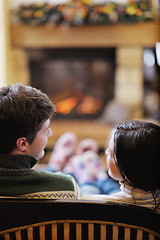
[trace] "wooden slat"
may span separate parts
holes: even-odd
[[[27,229],[27,236],[29,240],[33,240],[33,227],[31,227]]]
[[[102,224],[101,225],[101,231],[100,232],[101,236],[101,240],[107,239],[106,238],[106,225]]]
[[[94,238],[94,224],[90,223],[89,225],[88,223],[88,240],[93,240]]]
[[[10,240],[10,238],[9,234],[5,234],[4,238],[5,236],[5,240]]]
[[[143,238],[143,231],[139,229],[137,231],[137,240],[142,240]]]
[[[78,223],[76,223],[76,238],[77,240],[81,240],[82,234],[82,225]]]
[[[39,228],[40,236],[40,240],[45,240],[45,226],[40,226]]]
[[[69,240],[69,223],[65,223],[64,226],[64,240]]]
[[[118,240],[118,226],[113,226],[113,240]]]
[[[125,231],[124,240],[126,240],[130,239],[130,228],[127,228],[126,226]]]
[[[57,240],[57,224],[55,223],[56,224],[52,224],[52,240]]]

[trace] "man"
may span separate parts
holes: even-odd
[[[50,120],[54,114],[55,110],[54,104],[49,99],[47,95],[36,89],[29,86],[25,86],[17,83],[11,86],[5,86],[0,89],[0,197],[4,198],[8,197],[15,198],[62,199],[70,198],[73,199],[80,199],[80,191],[78,186],[74,179],[70,176],[60,173],[38,172],[31,168],[44,156],[44,150],[47,143],[48,139],[52,134],[50,127]]]

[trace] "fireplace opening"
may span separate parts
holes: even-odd
[[[55,119],[95,119],[101,116],[105,107],[114,96],[114,84],[115,62],[115,48],[63,48],[57,49],[28,49],[27,51],[29,58],[29,62],[31,78],[31,86],[38,88],[47,94],[56,106],[56,114]]]

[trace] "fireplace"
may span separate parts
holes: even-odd
[[[98,92],[101,91],[101,97],[105,96],[100,102],[97,113],[91,114],[75,114],[73,110],[68,114],[63,114],[57,113],[56,118],[62,118],[55,121],[51,121],[51,126],[53,130],[53,134],[48,143],[47,147],[52,149],[55,142],[65,131],[72,131],[77,135],[79,140],[86,138],[92,138],[96,139],[100,147],[104,146],[112,128],[119,120],[119,116],[126,116],[120,111],[119,104],[131,108],[131,115],[126,119],[135,118],[143,118],[144,83],[143,74],[143,47],[155,47],[155,43],[160,41],[159,28],[159,22],[143,22],[130,25],[126,24],[98,25],[90,26],[72,27],[68,28],[59,26],[52,26],[47,24],[35,27],[29,26],[25,24],[17,23],[11,25],[11,39],[14,58],[14,73],[12,76],[13,82],[21,82],[23,79],[23,84],[30,84],[39,88],[48,94],[55,104],[64,100],[70,101],[70,97],[74,97],[70,89],[84,89],[78,85],[84,84],[84,79],[87,82],[84,87],[88,86],[88,91],[92,89],[92,92],[80,91],[78,96],[91,96],[95,99],[99,98]],[[54,84],[50,85],[50,82],[54,83],[54,74],[47,70],[42,79],[43,68],[59,69],[55,65],[49,64],[47,68],[46,60],[51,63],[57,59],[70,62],[70,65],[76,65],[79,74],[81,68],[86,69],[82,75],[76,74],[73,81],[65,80],[63,84],[59,85],[61,78],[59,75],[59,81]],[[92,119],[98,118],[105,109],[105,105],[114,99],[118,106],[118,110],[114,108],[107,116],[113,117],[111,124],[103,118],[103,121],[93,121]],[[100,68],[101,64],[107,73],[105,80],[105,85],[99,90],[98,86],[103,82]],[[65,63],[61,61],[61,69],[65,68]],[[88,82],[85,77],[87,74],[90,76]],[[79,79],[77,84],[75,87],[75,80]],[[73,114],[76,120],[72,121]],[[92,70],[96,68],[93,76]],[[92,79],[96,76],[97,81]],[[90,67],[85,68],[85,64]],[[70,121],[65,121],[67,117]]]
[[[31,80],[31,86],[38,88],[47,94],[56,106],[56,119],[85,119],[83,120],[95,119],[101,116],[106,105],[114,96],[114,84],[115,62],[115,48],[58,48],[53,49],[37,49],[39,50],[28,49]]]

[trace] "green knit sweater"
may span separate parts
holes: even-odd
[[[80,195],[80,190],[77,184],[74,179],[70,176],[65,174],[60,173],[38,172],[31,168],[37,163],[36,159],[30,156],[26,155],[0,155],[0,198],[25,198],[48,199],[79,199],[81,194]]]

